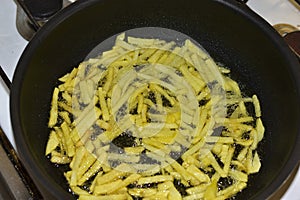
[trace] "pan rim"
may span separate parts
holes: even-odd
[[[22,161],[39,183],[53,189],[52,181],[45,178],[39,167],[35,164],[34,159],[29,156],[31,151],[25,142],[24,135],[22,135],[23,131],[21,120],[19,115],[20,111],[20,100],[19,102],[20,94],[19,89],[22,84],[24,75],[26,72],[26,67],[32,55],[32,51],[38,47],[43,39],[48,36],[55,27],[59,26],[59,24],[77,12],[99,2],[107,2],[104,0],[92,0],[88,1],[78,1],[61,11],[40,29],[26,47],[21,56],[17,65],[13,78],[10,97],[10,107],[12,126],[17,148],[22,147],[21,151],[18,152]],[[229,8],[234,10],[250,20],[260,27],[261,30],[269,35],[271,40],[274,41],[276,46],[280,47],[280,51],[290,62],[291,70],[293,73],[293,77],[300,77],[300,66],[296,58],[288,47],[273,28],[264,20],[245,5],[238,3],[234,0],[225,1],[221,0],[215,0],[215,1],[224,5]],[[283,184],[299,161],[298,159],[300,150],[300,131],[298,129],[297,140],[288,160],[286,164],[271,184],[261,193],[256,195],[253,199],[265,199],[272,195],[281,184]],[[300,100],[300,79],[295,78],[293,83],[297,86],[297,95]],[[61,189],[60,191],[49,190],[54,195],[63,195],[67,192]]]

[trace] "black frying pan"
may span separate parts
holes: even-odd
[[[68,185],[63,176],[62,169],[55,166],[44,156],[45,147],[49,133],[47,126],[52,91],[59,77],[68,72],[83,60],[88,53],[98,44],[111,36],[129,29],[141,27],[162,27],[178,31],[189,36],[201,44],[217,62],[221,62],[231,69],[233,78],[243,85],[247,94],[257,94],[260,98],[264,122],[266,129],[265,138],[260,147],[260,153],[262,157],[262,167],[259,173],[251,176],[248,187],[237,196],[238,199],[265,199],[271,196],[284,181],[299,162],[300,140],[300,105],[300,64],[277,33],[263,20],[251,11],[245,5],[232,0],[225,1],[219,0],[186,0],[182,1],[166,0],[90,0],[77,2],[59,13],[41,28],[26,48],[20,59],[14,75],[11,92],[11,116],[15,139],[20,156],[45,198],[68,199],[74,198],[68,191]]]

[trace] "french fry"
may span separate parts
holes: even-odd
[[[109,195],[105,195],[101,196],[97,195],[93,196],[95,195],[80,195],[79,199],[77,200],[127,200],[128,196],[125,194],[113,194]]]
[[[78,178],[77,173],[77,169],[78,171],[81,162],[84,156],[86,151],[84,147],[85,146],[81,146],[76,152],[75,156],[72,161],[72,172],[70,180],[70,186],[76,186],[77,184]]]
[[[256,149],[265,133],[259,99],[255,94],[250,97],[244,96],[238,83],[230,78],[230,69],[215,63],[203,48],[188,40],[181,46],[163,40],[131,37],[123,33],[116,37],[115,45],[109,50],[96,57],[81,63],[70,72],[58,79],[61,83],[53,90],[48,125],[50,132],[45,152],[53,163],[69,165],[70,169],[64,175],[74,193],[79,196],[79,200],[96,199],[128,200],[138,197],[146,200],[153,199],[226,199],[232,197],[247,186],[249,174],[257,173],[262,165]],[[233,179],[232,184],[224,189],[217,188],[221,177]],[[178,181],[187,188],[185,196],[174,184]],[[254,114],[249,109],[248,104],[253,104]],[[111,147],[119,145],[118,151]],[[128,141],[122,143],[123,138]]]
[[[75,147],[73,142],[70,136],[71,135],[70,128],[67,124],[66,122],[63,122],[61,126],[61,128],[62,130],[65,143],[66,151],[68,156],[71,157],[75,154]]]
[[[71,162],[71,159],[68,157],[64,155],[52,155],[50,160],[51,160],[52,163],[63,164],[67,164]]]
[[[239,181],[234,184],[230,186],[225,189],[218,192],[218,196],[222,195],[223,197],[220,199],[225,199],[240,191],[244,188],[245,188],[247,184],[244,182]]]
[[[172,176],[164,175],[157,175],[155,176],[147,177],[143,177],[138,180],[137,184],[140,185],[152,183],[155,183],[169,181],[173,181],[173,177]]]
[[[235,148],[233,147],[229,147],[228,152],[225,158],[224,157],[224,162],[223,162],[224,164],[223,169],[224,173],[228,175],[228,174],[230,170],[230,166],[231,162],[230,162],[232,159],[234,152]]]
[[[162,183],[161,182],[158,186],[158,190],[162,192],[169,192],[167,196],[169,198],[167,199],[181,200],[182,198],[180,193],[175,187],[173,183],[169,181],[166,182]]]
[[[127,164],[122,164],[120,165],[114,169],[101,176],[97,177],[96,181],[97,185],[100,185],[108,183],[113,181],[114,180],[115,180],[120,177],[126,174],[128,170],[128,166],[125,165]]]
[[[105,93],[101,87],[98,88],[98,93],[100,105],[100,107],[102,111],[102,116],[104,121],[108,121],[110,118],[110,114],[108,110],[107,104],[105,100]]]
[[[261,110],[258,98],[256,95],[253,95],[252,98],[253,99],[253,103],[255,110],[255,116],[257,117],[261,117]]]
[[[65,111],[61,111],[60,113],[59,111],[59,117],[60,115],[62,119],[69,125],[71,124],[71,120],[69,116],[69,113]]]
[[[265,129],[263,125],[262,121],[259,117],[256,122],[257,138],[258,136],[257,140],[258,142],[262,140],[264,136]]]
[[[46,148],[45,155],[48,155],[49,154],[56,149],[56,148],[59,144],[59,140],[55,131],[52,130],[49,137]]]
[[[197,186],[192,187],[187,189],[186,191],[189,195],[200,194],[201,194],[202,197],[201,198],[204,196],[204,193],[206,189],[210,183],[203,183],[205,184],[201,184]]]
[[[204,195],[204,193],[199,193],[195,194],[192,194],[184,197],[183,200],[194,200],[203,199]]]
[[[118,190],[123,187],[125,187],[131,183],[136,181],[137,180],[142,176],[138,174],[132,174],[127,177],[127,178],[123,180],[119,179],[113,182],[108,183],[100,185],[96,185],[94,191],[95,194],[108,194],[113,193],[113,192]]]
[[[210,180],[210,178],[198,168],[194,165],[190,165],[187,169],[187,173],[188,172],[191,174],[201,182],[209,182]]]
[[[146,189],[142,188],[132,188],[134,189],[130,189],[129,188],[128,193],[133,196],[144,197],[149,197],[154,195],[158,192],[156,191],[158,190],[150,188]]]
[[[97,195],[103,195],[112,193],[120,188],[120,186],[122,182],[122,180],[118,179],[118,180],[111,182],[100,185],[96,185],[94,190],[94,194]]]
[[[48,124],[48,128],[49,126],[50,128],[54,126],[57,122],[58,112],[58,96],[59,92],[58,88],[55,88],[53,94],[51,105],[50,116]]]

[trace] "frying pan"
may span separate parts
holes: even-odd
[[[133,28],[146,27],[162,27],[177,31],[187,35],[202,45],[210,54],[216,62],[220,62],[232,70],[232,77],[242,85],[246,94],[257,94],[260,99],[263,116],[262,119],[266,129],[265,138],[259,147],[262,165],[260,173],[250,176],[249,184],[247,188],[237,195],[237,199],[265,199],[270,197],[284,182],[294,168],[299,164],[300,128],[300,68],[299,63],[288,47],[276,32],[263,20],[242,3],[232,0],[225,1],[219,0],[187,0],[183,1],[163,0],[91,0],[87,1],[78,1],[57,14],[37,32],[24,51],[18,63],[13,79],[11,91],[11,118],[16,144],[20,157],[45,199],[70,199],[75,198],[68,190],[67,182],[63,176],[63,167],[58,167],[50,163],[44,154],[49,132],[47,125],[53,88],[58,84],[58,78],[70,71],[73,67],[77,66],[94,47],[111,36]]]

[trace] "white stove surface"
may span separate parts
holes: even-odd
[[[21,37],[17,31],[15,23],[16,19],[16,6],[13,0],[1,0],[0,9],[0,64],[11,80],[12,80],[13,75],[16,65],[21,54],[28,42]],[[299,9],[295,8],[289,0],[249,0],[247,5],[261,16],[272,25],[279,23],[287,23],[299,28],[300,30],[300,13]],[[1,79],[0,84],[0,125],[15,148],[15,144],[12,132],[9,108],[9,93]],[[300,170],[299,170],[293,182],[285,194],[281,199],[288,200],[300,200]]]

